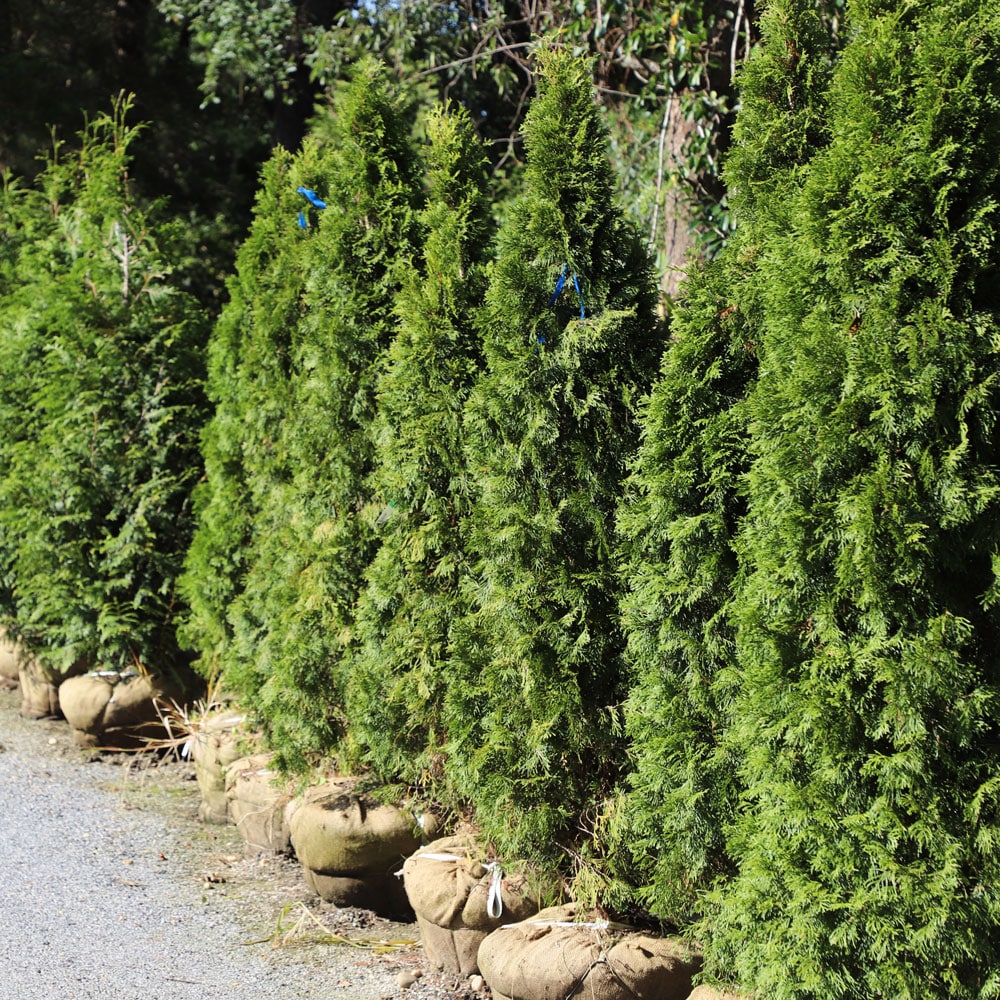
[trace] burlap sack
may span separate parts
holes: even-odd
[[[703,985],[696,988],[689,996],[686,1000],[748,1000],[748,998],[740,994],[722,990],[716,987]]]
[[[236,826],[248,852],[268,851],[288,854],[291,850],[289,830],[284,818],[285,808],[292,797],[289,783],[279,780],[277,772],[269,769],[273,754],[259,753],[235,761],[226,770],[226,791],[230,819]]]
[[[14,687],[18,680],[19,670],[16,644],[8,639],[5,630],[0,629],[0,686]]]
[[[22,700],[20,714],[26,719],[37,719],[60,715],[58,684],[53,681],[33,657],[26,657],[19,663],[19,681]]]
[[[353,792],[356,783],[351,779],[340,779],[308,789],[291,804],[286,812],[295,853],[303,865],[320,874],[343,876],[391,873],[421,844],[422,830],[411,812],[389,805],[377,803]]]
[[[351,779],[334,779],[310,789],[288,804],[286,816],[295,852],[303,866],[308,884],[323,898],[340,906],[360,906],[385,916],[411,918],[411,912],[402,885],[393,875],[404,858],[419,846],[424,829],[436,829],[436,819],[430,815],[422,816],[422,824],[410,811],[374,801],[355,793],[356,780]]]
[[[243,756],[238,730],[244,717],[237,712],[224,712],[203,718],[191,732],[190,747],[200,794],[199,817],[203,822],[223,824],[229,821],[229,802],[226,792],[226,769]]]
[[[60,709],[72,727],[75,741],[82,747],[132,748],[144,745],[150,740],[163,738],[167,735],[155,699],[168,695],[167,686],[159,679],[146,675],[122,674],[112,671],[101,671],[69,678],[60,684],[58,693]]]
[[[541,910],[535,917],[518,924],[506,925],[488,936],[480,946],[478,958],[480,969],[496,1000],[558,1000],[579,995],[595,1000],[685,1000],[692,991],[692,978],[700,969],[701,959],[677,940],[647,936],[598,921],[581,921],[577,907],[572,905]]]
[[[466,976],[478,972],[477,956],[479,947],[489,932],[504,923],[521,920],[533,914],[538,908],[528,893],[526,878],[522,875],[504,876],[498,867],[491,870],[479,860],[483,851],[469,836],[455,836],[434,841],[408,858],[403,867],[405,889],[418,921],[425,954],[432,967]]]
[[[324,875],[303,866],[305,880],[310,889],[326,901],[343,908],[353,907],[371,910],[390,919],[412,920],[412,914],[400,880],[393,875],[372,874],[359,877]]]

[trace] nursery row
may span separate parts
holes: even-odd
[[[579,905],[672,924],[700,943],[706,977],[767,998],[988,997],[1000,992],[1000,828],[997,568],[1000,564],[997,277],[1000,200],[1000,18],[983,0],[854,1],[838,53],[812,2],[771,0],[761,21],[763,41],[741,75],[741,108],[725,178],[740,226],[714,261],[693,268],[679,305],[664,319],[645,243],[615,201],[606,130],[584,64],[554,45],[539,47],[539,86],[523,125],[526,164],[514,199],[496,209],[468,110],[440,108],[413,128],[379,63],[360,61],[334,112],[296,154],[278,150],[267,164],[223,313],[211,330],[170,261],[170,224],[129,197],[125,107],[87,127],[81,152],[54,156],[35,190],[6,185],[0,261],[3,337],[0,347],[0,597],[5,625],[51,681],[101,667],[215,680],[259,729],[281,772],[362,776],[384,795],[470,824],[493,858],[522,858],[561,882]]]

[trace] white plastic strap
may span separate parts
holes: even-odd
[[[503,871],[498,862],[492,862],[483,866],[492,874],[487,901],[487,913],[491,919],[497,919],[502,915],[503,909],[501,892],[503,875]]]
[[[602,920],[588,923],[569,921],[550,921],[526,920],[517,923],[503,924],[502,928],[522,927],[526,924],[530,924],[543,927],[572,928],[596,930],[607,930],[611,925],[610,921],[606,920]]]
[[[466,859],[460,856],[444,853],[426,852],[428,853],[418,853],[415,859],[441,861],[445,862],[452,861],[461,861]]]

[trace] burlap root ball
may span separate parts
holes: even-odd
[[[59,686],[44,670],[32,656],[21,659],[19,666],[19,684],[21,692],[21,705],[20,714],[27,719],[39,719],[61,715],[59,697]]]
[[[244,717],[236,712],[223,712],[203,718],[191,732],[190,744],[201,801],[199,808],[199,817],[204,823],[226,824],[229,820],[229,800],[226,793],[226,769],[242,757],[239,729]]]
[[[577,907],[572,905],[544,909],[529,920],[503,927],[489,935],[479,948],[478,965],[496,1000],[559,1000],[578,995],[597,1000],[686,1000],[692,990],[692,978],[700,970],[701,959],[678,940],[646,935],[600,921],[583,921]]]
[[[374,801],[355,792],[356,781],[350,779],[334,779],[309,789],[291,802],[285,812],[295,853],[303,866],[308,884],[323,898],[340,906],[361,906],[386,916],[409,917],[410,911],[402,885],[394,875],[403,860],[418,847],[425,830],[436,828],[436,819],[428,814],[423,817],[423,827],[411,811]]]
[[[477,950],[488,933],[506,922],[522,920],[536,912],[538,907],[528,890],[525,875],[504,875],[501,870],[488,868],[484,862],[482,848],[467,836],[454,836],[434,841],[408,858],[403,868],[406,893],[416,915],[427,960],[434,968],[467,976],[478,972]],[[489,911],[491,889],[493,893],[493,916]]]
[[[0,629],[0,688],[12,688],[17,686],[19,676],[18,653],[17,645],[8,639],[5,630]]]
[[[261,852],[290,853],[291,844],[288,826],[285,820],[285,808],[292,798],[290,783],[281,779],[275,770],[269,768],[274,754],[258,753],[236,760],[226,770],[225,782],[229,817],[236,826],[244,843],[245,850],[250,854]]]
[[[133,748],[143,746],[150,740],[165,738],[168,734],[156,705],[157,698],[167,698],[174,693],[163,680],[147,675],[123,674],[113,671],[99,671],[69,678],[60,684],[58,693],[60,709],[72,728],[75,741],[83,747]]]
[[[705,985],[700,985],[689,996],[686,1000],[750,1000],[746,996],[716,987]]]

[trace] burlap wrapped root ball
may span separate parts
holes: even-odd
[[[692,980],[701,967],[701,958],[678,940],[642,934],[605,921],[583,920],[577,907],[572,905],[544,909],[527,921],[504,926],[487,937],[479,948],[478,965],[496,1000],[562,1000],[569,996],[584,996],[593,1000],[686,1000],[693,988]]]
[[[430,965],[437,969],[468,976],[479,971],[477,958],[479,947],[488,934],[503,923],[521,920],[536,913],[538,906],[525,874],[505,874],[498,862],[483,862],[483,849],[468,836],[454,836],[434,841],[408,858],[403,867],[405,891],[417,918],[425,954]]]
[[[419,846],[423,837],[436,832],[437,820],[430,814],[416,815],[408,809],[376,802],[364,795],[356,793],[356,781],[352,779],[334,779],[309,789],[287,806],[286,816],[295,853],[302,865],[307,883],[322,898],[339,906],[363,907],[384,916],[408,919],[411,914],[401,882],[395,875],[404,859]]]
[[[257,753],[238,759],[227,767],[225,781],[229,817],[236,826],[248,855],[261,852],[290,853],[291,845],[289,830],[285,817],[285,810],[292,797],[291,783],[281,778],[277,771],[270,767],[273,757],[271,753]]]
[[[201,799],[198,818],[207,823],[225,824],[229,819],[229,800],[226,793],[226,769],[245,755],[240,744],[240,727],[245,717],[237,711],[217,713],[203,718],[192,729],[190,739],[190,749]]]
[[[136,748],[152,740],[165,738],[169,735],[157,706],[157,699],[168,698],[177,693],[165,680],[144,674],[124,673],[110,670],[93,672],[70,678],[62,682],[58,689],[59,707],[72,728],[75,741],[82,747]]]
[[[21,694],[21,703],[20,714],[27,719],[39,719],[61,715],[59,696],[59,684],[42,667],[34,657],[24,655],[19,657],[19,683]]]
[[[686,1000],[751,1000],[747,996],[718,987],[707,985],[701,985],[694,989]]]
[[[8,638],[5,630],[0,628],[0,689],[17,687],[19,675],[18,649],[16,644]]]

